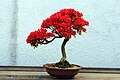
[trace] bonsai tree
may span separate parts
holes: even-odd
[[[48,18],[44,20],[43,21],[40,28],[37,30],[30,33],[26,40],[27,44],[28,43],[35,48],[37,48],[39,44],[42,45],[42,44],[46,44],[50,43],[54,40],[58,38],[64,38],[64,40],[61,46],[61,50],[62,56],[61,60],[53,65],[52,66],[63,68],[67,68],[72,66],[73,65],[69,63],[66,59],[67,58],[65,48],[66,43],[70,40],[72,36],[76,37],[75,36],[77,32],[80,36],[81,34],[81,32],[86,32],[86,28],[84,28],[84,26],[88,26],[89,24],[89,22],[83,19],[83,14],[75,10],[70,8],[71,9],[63,9],[58,12],[57,12],[53,14]]]

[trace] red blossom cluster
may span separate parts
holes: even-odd
[[[89,24],[90,23],[82,18],[83,14],[73,9],[63,9],[61,10],[60,11],[53,14],[48,18],[45,21],[44,19],[41,25],[41,29],[38,29],[38,31],[31,32],[26,41],[28,42],[26,43],[29,43],[34,46],[39,44],[40,43],[48,43],[52,41],[56,38],[60,38],[64,37],[70,39],[72,35],[75,36],[77,31],[80,35],[82,31],[83,32],[86,32],[86,28],[84,28],[84,26],[88,26]],[[52,37],[54,38],[50,41],[46,40],[49,38]],[[47,30],[47,29],[49,29],[52,31],[48,33]]]
[[[27,39],[26,38],[26,42],[31,44],[33,46],[37,47],[39,43],[43,44],[40,42],[44,42],[45,39],[48,38],[56,36],[52,33],[51,32],[47,32],[47,30],[42,28],[40,29],[36,30],[38,31],[31,32]]]
[[[54,28],[59,34],[60,35],[64,36],[62,37],[68,37],[66,38],[70,39],[72,34],[74,37],[76,34],[76,30],[79,32],[84,31],[82,32],[86,32],[86,29],[82,27],[86,25],[87,27],[89,24],[90,23],[82,18],[83,14],[73,9],[63,9],[61,10],[58,12],[51,15],[50,18],[45,19],[47,20],[44,20],[41,26],[43,28],[51,28],[49,27],[54,26]]]

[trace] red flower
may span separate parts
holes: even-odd
[[[47,20],[43,20],[43,22],[41,26],[42,28],[46,28],[47,27],[52,26],[52,22],[50,18],[45,19]]]
[[[73,22],[74,27],[75,26],[86,26],[84,25],[88,26],[89,24],[90,23],[82,18],[79,18],[77,19]]]
[[[83,28],[83,32],[86,32],[86,28]]]
[[[58,37],[59,38],[65,37],[69,39],[70,39],[72,35],[75,36],[77,31],[80,35],[81,33],[82,32],[86,32],[86,28],[84,28],[84,26],[88,26],[89,24],[90,23],[82,18],[83,14],[75,10],[70,8],[71,9],[63,9],[58,12],[57,12],[53,14],[48,18],[44,20],[43,21],[41,25],[41,28],[36,31],[32,32],[31,32],[26,41],[26,42],[31,44],[31,45],[36,47],[37,46],[39,45],[37,44],[46,44],[50,42],[53,40],[54,40],[54,38]],[[49,41],[48,37],[49,38],[50,38],[53,37],[53,39],[51,40]]]

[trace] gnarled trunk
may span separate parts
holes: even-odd
[[[71,67],[71,64],[66,60],[67,56],[66,55],[65,47],[66,43],[70,40],[67,38],[65,38],[61,46],[62,57],[60,61],[61,62],[56,63],[55,65],[60,68],[66,68]]]
[[[60,61],[62,62],[66,60],[67,56],[66,55],[65,47],[66,43],[70,40],[67,38],[65,38],[61,46],[62,57]]]

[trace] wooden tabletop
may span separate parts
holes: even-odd
[[[0,80],[61,80],[59,79],[57,79],[48,75],[45,70],[44,68],[40,67],[25,67],[21,66],[23,67],[17,66],[16,67],[10,66],[1,66],[0,69]],[[120,80],[120,69],[118,68],[113,68],[115,69],[111,68],[82,68],[78,74],[78,75],[75,76],[74,79],[61,79],[63,80]]]

